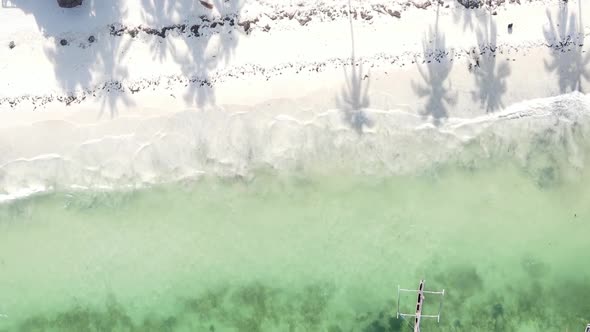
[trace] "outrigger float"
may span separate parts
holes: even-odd
[[[424,288],[425,284],[425,280],[420,280],[419,286],[417,290],[403,289],[398,285],[398,290],[397,313],[397,318],[405,319],[407,317],[413,317],[413,327],[411,323],[410,326],[414,332],[420,332],[420,323],[423,318],[437,318],[437,323],[440,322],[440,318],[445,292],[445,290],[439,291],[426,291]],[[415,313],[411,314],[409,313],[404,313],[400,312],[400,297],[401,292],[406,292],[417,293],[417,301]],[[437,315],[426,315],[422,314],[423,310],[424,302],[425,298],[424,294],[434,294],[441,295],[441,299],[439,305],[439,309]]]
[[[414,317],[413,321],[413,325],[409,323],[414,332],[420,332],[420,323],[423,318],[436,318],[438,323],[440,319],[445,292],[444,288],[442,291],[426,291],[424,288],[425,280],[420,280],[419,286],[417,290],[403,289],[398,285],[397,308],[396,318],[404,319],[407,317]],[[400,312],[400,304],[401,292],[406,292],[417,293],[417,297],[416,310],[414,314],[404,313]],[[426,315],[422,314],[424,303],[425,298],[424,294],[434,294],[441,295],[441,300],[440,300],[438,313],[435,315]],[[590,332],[590,323],[588,323],[586,327],[584,332]]]

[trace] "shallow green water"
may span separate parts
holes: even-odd
[[[447,169],[412,177],[366,177],[348,175],[288,176],[259,175],[252,180],[205,180],[124,193],[63,193],[41,196],[0,206],[0,312],[8,316],[0,319],[0,331],[407,331],[406,323],[394,318],[397,287],[416,288],[419,278],[426,278],[426,289],[446,289],[441,322],[424,321],[422,331],[581,331],[590,318],[590,203],[590,175],[581,173],[570,179],[534,175],[510,164],[475,170]],[[401,297],[402,310],[412,312],[415,295]],[[439,298],[427,296],[425,311],[436,312]]]

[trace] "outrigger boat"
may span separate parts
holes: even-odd
[[[403,289],[398,285],[397,310],[396,318],[404,319],[407,317],[413,317],[413,326],[409,323],[414,332],[420,332],[420,325],[423,318],[436,318],[438,323],[440,321],[441,311],[445,293],[445,290],[439,291],[426,291],[424,287],[425,287],[425,280],[420,280],[419,286],[417,290]],[[410,314],[408,313],[400,313],[400,297],[401,292],[413,292],[417,293],[417,297],[416,308],[415,313]],[[424,302],[425,298],[424,294],[436,294],[441,295],[441,298],[437,315],[424,315],[423,312]],[[586,327],[584,332],[590,332],[590,323],[588,323]]]
[[[439,323],[445,291],[444,289],[441,291],[426,291],[424,287],[425,287],[425,280],[420,280],[419,286],[417,290],[403,289],[398,286],[397,318],[414,317],[413,322],[413,327],[410,325],[413,329],[414,332],[420,332],[420,324],[423,318],[436,318]],[[417,298],[416,309],[414,314],[408,314],[400,312],[400,292],[417,292]],[[424,302],[425,298],[424,294],[436,294],[441,295],[441,300],[439,306],[439,310],[437,315],[425,315],[422,313],[423,311]]]

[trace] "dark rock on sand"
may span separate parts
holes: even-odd
[[[60,41],[60,45],[62,46],[66,46],[68,45],[68,41],[65,39],[61,39]]]
[[[57,0],[58,5],[63,8],[71,8],[82,5],[82,0]]]
[[[513,29],[513,23],[509,23],[507,29],[508,27],[508,32],[511,33],[512,33]]]
[[[400,17],[401,19],[401,14],[400,12],[396,10],[397,11],[393,11],[393,13],[391,15],[399,19]]]
[[[110,34],[113,36],[122,36],[125,32],[127,29],[127,27],[119,24],[113,24],[111,25],[110,26]]]
[[[235,23],[233,18],[226,17],[224,20],[229,21],[229,24],[230,26],[234,26]]]
[[[432,5],[432,4],[429,0],[425,0],[427,1],[414,2],[415,7],[421,9],[425,9]]]
[[[206,1],[200,0],[200,3],[205,7],[209,9],[213,9],[213,5]]]
[[[362,19],[366,20],[370,20],[374,17],[372,15],[368,14],[365,12],[361,12],[360,14]]]
[[[483,5],[483,1],[481,0],[458,0],[458,2],[466,8],[468,9],[472,9],[481,7]]]
[[[96,41],[95,37],[91,35],[88,39],[89,44],[90,43],[94,43]]]
[[[135,38],[137,35],[139,31],[137,30],[139,29],[130,29],[132,30],[128,30],[129,35],[133,38]]]
[[[304,26],[305,25],[312,20],[312,18],[308,16],[308,17],[303,18],[299,18],[298,21],[300,24],[300,25]]]
[[[198,25],[192,25],[190,29],[191,32],[194,37],[198,37],[200,36],[199,31],[200,26]]]
[[[14,41],[10,41],[8,45],[10,49],[12,49],[16,46]]]
[[[245,32],[247,33],[250,31],[251,27],[251,25],[255,24],[258,22],[258,18],[251,20],[240,22],[239,21],[238,25],[243,27]]]

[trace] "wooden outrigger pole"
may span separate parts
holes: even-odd
[[[425,281],[421,279],[418,290],[418,294],[416,310],[415,319],[414,332],[420,332],[420,326],[421,316],[424,298],[424,285]]]

